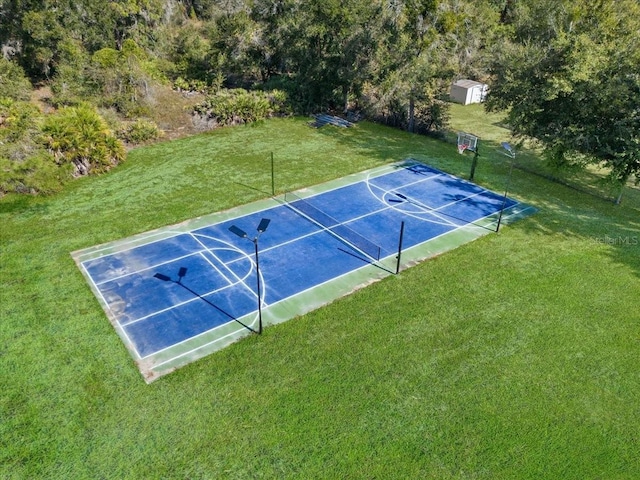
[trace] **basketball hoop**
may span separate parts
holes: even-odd
[[[457,145],[458,153],[460,154],[464,154],[466,149],[468,148],[468,145],[464,144],[459,144]]]

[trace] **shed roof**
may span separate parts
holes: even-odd
[[[477,86],[485,87],[485,84],[473,80],[465,79],[462,79],[455,81],[453,85],[465,88],[469,88]]]

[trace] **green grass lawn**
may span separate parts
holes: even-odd
[[[306,118],[272,120],[133,150],[124,165],[104,176],[79,180],[63,193],[49,198],[8,196],[0,200],[0,479],[154,478],[451,479],[635,479],[640,472],[640,201],[633,191],[620,207],[515,169],[510,188],[512,196],[539,209],[535,215],[356,292],[321,309],[265,330],[147,385],[70,256],[70,252],[263,198],[271,191],[270,153],[275,154],[277,191],[292,190],[412,156],[466,178],[471,156],[458,155],[453,145],[364,122],[352,129],[309,129]],[[497,117],[484,116],[479,108],[454,108],[453,126],[484,138],[476,182],[500,192],[505,186],[510,163],[496,149],[509,136]]]

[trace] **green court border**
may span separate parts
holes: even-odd
[[[193,219],[174,225],[161,228],[116,241],[72,252],[71,255],[109,319],[137,365],[145,381],[149,383],[181,367],[222,349],[252,333],[235,322],[228,323],[144,358],[140,359],[89,275],[82,266],[82,262],[215,224],[258,212],[284,204],[284,194]],[[263,325],[267,326],[281,323],[319,308],[370,284],[395,273],[398,256],[394,254],[380,260],[377,264],[369,264],[275,303],[262,308]],[[497,223],[498,212],[470,225],[464,226],[402,251],[401,260],[401,270],[460,246],[492,232],[476,225],[488,226]],[[299,196],[304,197],[315,195],[388,173],[396,169],[424,162],[410,158],[347,176],[332,181],[295,191]],[[508,224],[534,213],[533,207],[518,203],[503,212],[502,224]],[[257,312],[238,319],[242,323],[254,327],[257,322]]]

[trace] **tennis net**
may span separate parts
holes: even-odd
[[[380,260],[381,251],[381,247],[377,245],[360,234],[295,194],[287,191],[284,196],[284,201],[295,211],[302,216],[317,224],[346,244],[376,261]]]

